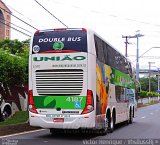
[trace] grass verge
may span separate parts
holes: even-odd
[[[159,103],[159,101],[155,101],[153,100],[149,102],[148,105],[153,105]]]
[[[0,122],[0,127],[3,126],[11,125],[15,125],[19,124],[26,123],[28,119],[28,111],[19,111],[21,112],[17,112],[10,118],[9,118],[6,120],[2,122]]]

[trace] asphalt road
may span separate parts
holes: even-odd
[[[130,145],[135,144],[137,145],[142,144],[146,145],[149,144],[156,145],[160,145],[160,102],[159,104],[153,105],[146,107],[139,108],[137,112],[137,116],[134,120],[133,124],[128,125],[122,124],[118,125],[113,133],[110,133],[105,136],[97,136],[99,135],[84,133],[86,134],[78,133],[71,133],[73,132],[62,133],[55,135],[50,134],[49,130],[40,130],[36,132],[29,133],[18,135],[11,136],[7,137],[4,137],[0,139],[0,143],[2,143],[2,145],[73,145],[96,144],[94,145],[101,144],[121,144]]]

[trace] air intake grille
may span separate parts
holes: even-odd
[[[36,88],[39,95],[55,95],[59,96],[64,95],[62,96],[71,95],[80,95],[81,92],[83,87],[83,70],[79,69],[57,69],[55,70],[37,70],[36,73]]]

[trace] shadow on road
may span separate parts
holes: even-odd
[[[50,139],[67,140],[77,140],[77,141],[93,139],[102,138],[100,137],[105,138],[100,134],[99,133],[92,130],[61,130],[56,131],[52,134],[51,134],[48,129],[46,134],[46,131],[45,134],[40,134],[42,135],[36,136],[40,139]],[[126,122],[120,123],[115,126],[115,129],[113,133],[108,133],[106,136],[108,138],[107,136],[117,138],[117,134],[119,134],[119,132],[123,131],[123,133],[124,135],[126,131],[126,137],[127,135],[126,129],[127,127],[129,132],[133,132],[133,129],[136,133],[136,130],[139,130],[139,128],[143,128],[141,130],[145,131],[145,129],[150,127],[149,123],[143,122],[143,120],[141,120],[137,119],[139,120],[134,120],[134,122],[133,123],[128,125]]]
[[[60,131],[55,131],[55,132],[51,134],[51,133],[41,136],[37,137],[39,138],[52,139],[56,139],[71,140],[79,140],[90,139],[94,138],[98,136],[98,133],[95,133],[95,131],[89,130],[82,130],[84,131],[80,130],[58,130]]]
[[[71,140],[85,140],[85,139],[87,140],[96,138],[102,136],[98,131],[90,130],[59,130],[54,132],[53,134],[49,133],[49,129],[48,132],[48,134],[42,135],[37,137],[41,139],[43,138],[44,139],[56,139]],[[120,129],[128,125],[125,124],[127,123],[121,123],[115,126],[115,132]],[[109,132],[108,134],[110,134]]]

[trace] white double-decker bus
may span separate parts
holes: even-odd
[[[105,134],[107,130],[112,131],[114,130],[115,124],[125,121],[132,123],[133,118],[135,115],[136,108],[134,75],[131,67],[131,63],[120,53],[93,31],[86,29],[70,29],[59,29],[36,31],[31,40],[29,62],[29,121],[31,126],[39,126],[43,128],[48,128],[52,133],[57,129],[90,129],[101,130],[101,132]]]

